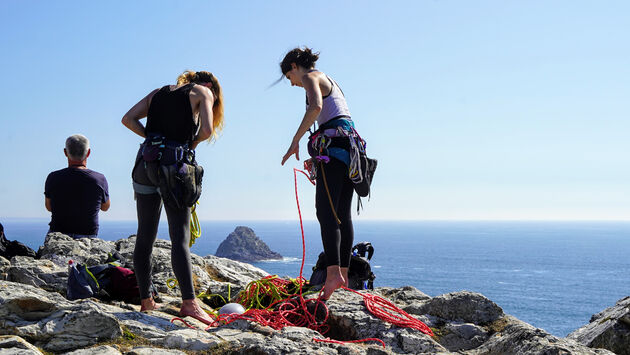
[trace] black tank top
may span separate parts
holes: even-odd
[[[194,122],[192,109],[190,101],[189,94],[195,83],[190,83],[171,91],[169,85],[162,87],[152,98],[150,106],[148,111],[147,122],[145,130],[147,134],[159,134],[163,136],[168,140],[184,143],[191,144],[198,130],[198,125]]]

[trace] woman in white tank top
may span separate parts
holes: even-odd
[[[329,154],[311,159],[304,163],[317,165],[316,203],[317,217],[320,223],[323,244],[327,267],[326,278],[322,298],[327,300],[336,289],[348,285],[348,272],[354,235],[351,217],[351,205],[354,189],[348,174],[348,164],[343,158],[345,150],[338,148],[338,154]],[[314,123],[318,122],[320,128],[335,127],[339,125],[353,126],[343,92],[333,80],[323,73],[314,69],[319,55],[308,48],[295,48],[287,53],[280,65],[283,75],[290,81],[292,86],[302,87],[306,91],[307,103],[306,111],[286,153],[282,159],[282,166],[293,154],[299,161],[299,141]]]

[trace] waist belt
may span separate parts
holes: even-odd
[[[163,137],[159,136],[149,136],[141,145],[142,156],[145,162],[159,161],[163,165],[167,165],[182,161],[189,163],[195,162],[195,150],[189,149],[187,144],[180,144],[182,143],[167,140]]]

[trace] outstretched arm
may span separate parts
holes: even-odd
[[[323,101],[318,79],[315,73],[307,73],[302,80],[305,89],[307,94],[309,105],[288,149],[282,159],[281,166],[285,163],[291,155],[295,154],[297,160],[299,160],[299,142],[302,137],[314,123],[322,109]]]
[[[132,107],[122,118],[122,124],[124,125],[132,131],[142,137],[146,137],[145,128],[143,124],[138,121],[143,118],[144,118],[148,115],[148,111],[152,96],[160,89],[155,89]]]

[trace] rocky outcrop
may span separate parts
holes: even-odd
[[[15,256],[23,256],[36,257],[36,254],[34,250],[22,243],[18,241],[9,241],[6,237],[4,233],[4,228],[2,224],[0,224],[0,256],[5,258],[10,259]]]
[[[582,327],[569,334],[567,338],[575,340],[580,343],[590,347],[607,349],[621,355],[630,355],[630,297],[625,297],[617,302],[614,306],[606,309],[599,313],[592,316],[589,324]]]
[[[503,311],[499,306],[481,294],[465,291],[461,291],[442,295],[417,303],[405,307],[405,311],[414,314],[428,314],[442,319],[451,320],[482,325],[486,325],[504,316]]]
[[[16,336],[10,336],[2,335],[0,338],[0,353],[8,355],[40,355],[43,353],[39,349],[26,341],[20,337]]]
[[[276,252],[271,251],[269,247],[261,240],[256,235],[252,229],[244,226],[238,226],[219,246],[215,254],[217,256],[245,262],[252,262],[264,260],[271,260],[282,259],[282,255]]]
[[[24,257],[14,257],[10,265],[3,267],[0,259],[0,271],[7,273],[7,280],[22,283],[65,294],[67,279],[67,262],[71,259],[79,263],[90,265],[95,265],[105,263],[109,253],[121,256],[126,267],[133,268],[133,253],[135,242],[135,236],[113,242],[96,239],[85,238],[76,240],[61,233],[49,233],[45,239],[45,243],[38,252],[42,259],[36,260]],[[268,275],[265,271],[251,265],[210,255],[202,257],[191,253],[191,260],[193,267],[195,289],[210,290],[214,293],[223,289],[229,284],[233,292],[237,292],[250,282]],[[171,265],[171,242],[159,238],[154,245],[151,264],[152,268],[153,281],[159,292],[169,296],[176,297],[180,296],[178,288],[167,288],[167,280],[175,277]]]
[[[491,336],[480,346],[465,353],[472,355],[509,355],[532,354],[604,354],[613,355],[612,352],[602,349],[592,349],[567,338],[559,338],[548,333],[542,329],[536,328],[513,317],[507,316],[494,325],[496,332]]]
[[[159,285],[163,304],[159,311],[139,312],[138,306],[117,302],[103,302],[96,299],[69,301],[64,296],[67,276],[65,260],[69,258],[86,263],[99,263],[108,252],[116,252],[130,261],[135,237],[110,242],[95,240],[69,240],[65,235],[49,235],[40,251],[44,259],[14,257],[10,260],[0,259],[0,270],[9,281],[0,281],[0,354],[37,354],[48,353],[82,355],[103,354],[186,354],[200,352],[211,354],[345,354],[367,355],[406,354],[614,354],[607,350],[590,348],[570,338],[558,338],[504,313],[499,306],[479,293],[464,291],[431,297],[412,287],[393,288],[387,287],[376,288],[372,293],[386,298],[429,326],[435,334],[433,338],[416,330],[397,326],[377,318],[366,309],[362,294],[338,289],[327,302],[329,332],[322,334],[308,328],[288,327],[278,330],[245,320],[207,329],[204,324],[187,318],[193,329],[174,319],[181,302],[177,291],[158,284],[173,276],[170,270],[170,242],[160,240],[156,241],[153,264],[154,282]],[[229,288],[233,295],[250,281],[267,276],[265,272],[248,264],[213,256],[203,257],[192,255],[196,289],[227,296]],[[362,343],[329,343],[315,341],[328,338],[345,342],[377,337],[385,343],[385,347],[374,341]],[[620,310],[627,305],[627,300],[618,304]],[[601,315],[600,322],[609,316]],[[625,317],[617,312],[614,316]],[[75,254],[61,254],[67,251]]]

